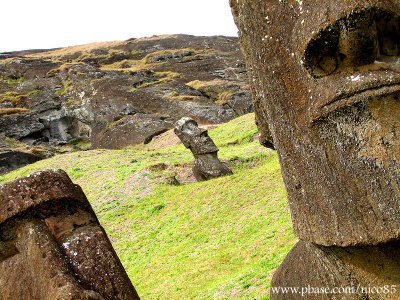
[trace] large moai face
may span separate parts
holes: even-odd
[[[337,245],[344,246],[382,243],[400,237],[400,17],[400,1],[352,0],[329,1],[251,0],[231,0],[231,5],[239,31],[240,41],[247,61],[251,83],[256,94],[257,120],[271,131],[280,159],[296,234],[302,239],[324,245]]]

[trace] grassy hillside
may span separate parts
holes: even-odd
[[[257,133],[253,114],[248,114],[209,131],[210,135],[220,148],[219,157],[233,168],[234,175],[196,184],[190,171],[193,160],[190,152],[181,145],[169,145],[174,136],[170,133],[152,143],[118,150],[95,150],[66,154],[41,161],[1,177],[0,184],[45,168],[63,168],[75,182],[81,185],[109,236],[125,268],[140,296],[144,299],[269,299],[269,290],[271,275],[297,240],[293,234],[279,165],[276,153],[259,145],[253,138]]]

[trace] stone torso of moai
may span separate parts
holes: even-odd
[[[240,42],[246,58],[255,101],[255,108],[260,130],[270,129],[278,153],[292,216],[294,231],[301,241],[294,247],[274,276],[272,286],[331,288],[358,286],[366,288],[346,294],[321,293],[317,295],[309,293],[305,299],[400,299],[400,292],[393,287],[400,287],[400,122],[400,1],[359,0],[305,1],[293,0],[231,0],[231,6],[239,32]],[[271,293],[271,299],[298,299],[295,294]],[[368,285],[376,290],[367,290]]]
[[[69,299],[119,299],[130,300],[139,298],[109,240],[104,230],[100,225],[96,216],[82,190],[78,185],[73,184],[66,173],[61,170],[53,170],[36,173],[22,179],[0,186],[0,299],[64,300]]]
[[[232,171],[222,163],[219,161],[217,154],[219,149],[208,135],[207,130],[199,127],[196,121],[188,117],[184,117],[178,121],[174,130],[175,134],[178,136],[186,148],[190,149],[195,158],[193,170],[194,175],[197,181],[202,181],[232,174]]]

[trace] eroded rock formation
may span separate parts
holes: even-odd
[[[1,151],[1,148],[0,150],[0,175],[2,175],[6,173],[32,163],[33,163],[42,159],[43,158],[39,156],[32,153],[25,152],[19,151],[7,150],[9,151]]]
[[[259,129],[264,136],[270,131],[279,156],[291,211],[294,230],[302,241],[291,252],[274,277],[273,287],[285,282],[286,286],[303,286],[310,282],[331,287],[358,283],[368,285],[399,284],[398,263],[387,263],[396,261],[399,251],[385,243],[400,241],[400,203],[399,176],[400,172],[399,139],[400,104],[399,29],[400,1],[299,1],[231,0],[231,5],[239,31],[241,44],[247,61],[250,80],[255,94],[254,105]],[[362,259],[365,255],[373,262],[375,253],[383,260],[379,268],[362,267]],[[399,299],[399,293],[368,294],[369,299]],[[271,299],[293,299],[293,295],[281,294],[273,294]],[[353,293],[351,299],[365,299],[365,295]],[[331,294],[326,294],[317,299],[337,299]],[[315,260],[323,263],[312,266],[303,264]],[[318,272],[320,280],[309,278]],[[335,246],[347,247],[343,251]],[[353,254],[345,255],[346,250]]]
[[[232,174],[232,171],[219,160],[217,154],[219,150],[213,141],[208,135],[207,130],[199,127],[196,121],[188,117],[184,117],[178,121],[175,127],[174,132],[180,139],[186,148],[190,149],[195,158],[193,169],[194,176],[198,182]]]
[[[0,287],[1,299],[139,299],[121,263],[82,190],[78,185],[73,184],[66,173],[60,170],[54,170],[35,173],[27,177],[0,186]]]

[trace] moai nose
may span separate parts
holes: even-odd
[[[354,15],[340,22],[339,55],[342,60],[344,66],[359,66],[373,63],[376,59],[379,53],[379,48],[378,31],[373,12],[362,12]]]

